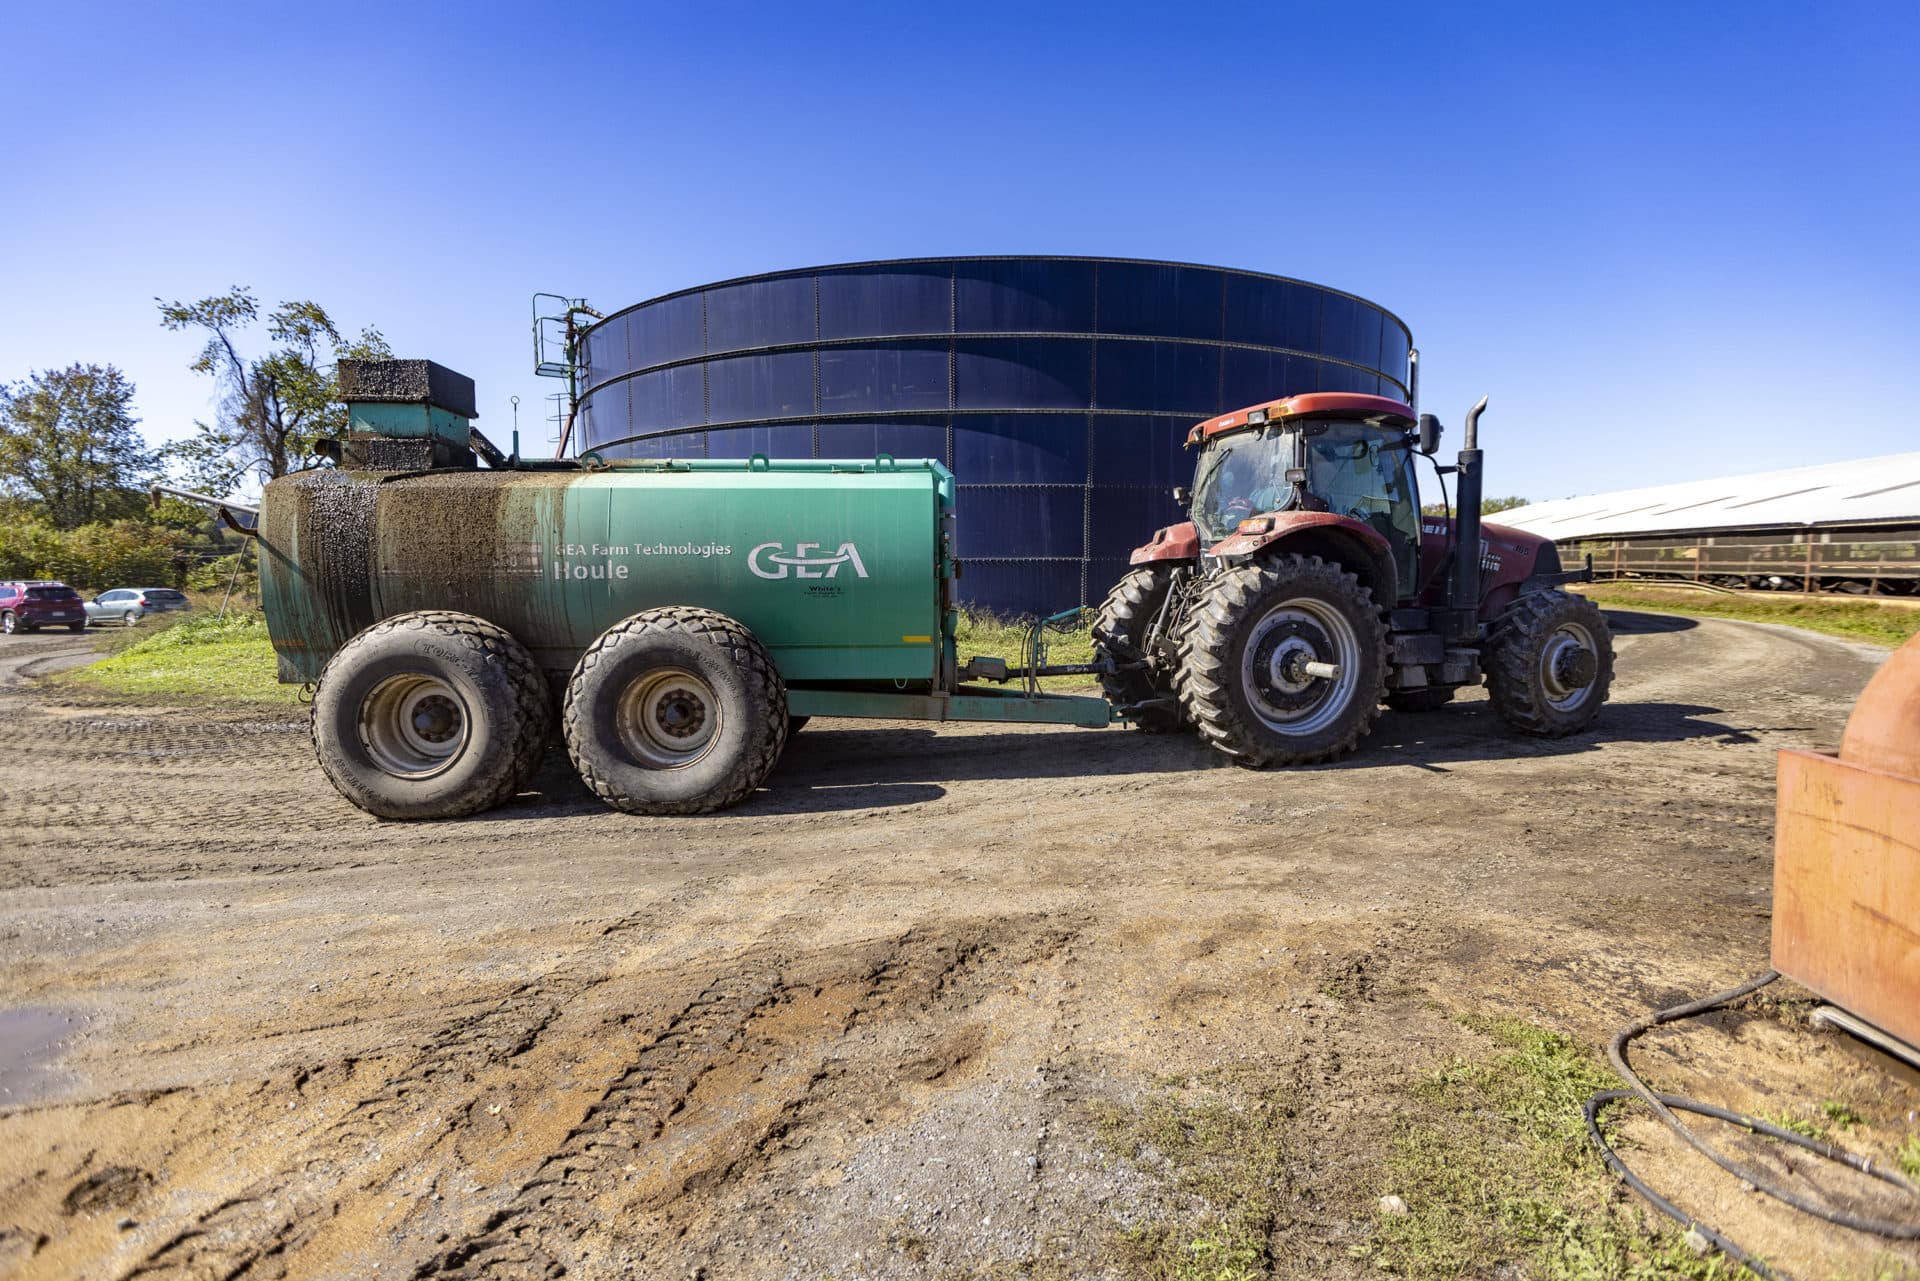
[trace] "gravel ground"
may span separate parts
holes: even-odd
[[[300,718],[84,701],[33,679],[87,653],[76,638],[0,637],[0,1273],[31,1277],[605,1276],[775,1278],[1113,1274],[1119,1232],[1179,1209],[1167,1181],[1104,1148],[1096,1117],[1164,1086],[1201,1091],[1223,1071],[1255,1071],[1292,1091],[1287,1200],[1263,1266],[1278,1276],[1368,1276],[1352,1251],[1375,1223],[1380,1159],[1406,1085],[1478,1044],[1456,1014],[1519,1016],[1594,1043],[1643,1010],[1723,987],[1766,968],[1774,751],[1832,745],[1881,652],[1784,629],[1616,613],[1620,678],[1596,731],[1558,743],[1509,738],[1478,693],[1439,713],[1385,716],[1359,755],[1331,767],[1256,774],[1226,766],[1191,739],[1125,732],[818,721],[793,740],[763,795],[721,817],[645,821],[607,811],[553,757],[530,793],[482,818],[430,826],[380,823],[347,806],[317,772]],[[1665,1033],[1640,1056],[1664,1084],[1751,1110],[1844,1097],[1884,1128],[1920,1106],[1920,1082],[1826,1033],[1726,1018],[1698,1032]],[[1818,1277],[1914,1264],[1908,1253],[1771,1212],[1647,1132],[1635,1160],[1746,1241]]]

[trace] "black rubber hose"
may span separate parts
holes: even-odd
[[[1801,1148],[1889,1184],[1917,1198],[1920,1188],[1892,1170],[1876,1167],[1871,1160],[1764,1121],[1681,1096],[1656,1093],[1647,1086],[1627,1060],[1628,1043],[1652,1028],[1722,1007],[1780,979],[1778,972],[1771,970],[1739,986],[1693,1002],[1665,1009],[1624,1027],[1611,1041],[1607,1054],[1614,1068],[1631,1089],[1598,1091],[1582,1105],[1586,1127],[1609,1169],[1663,1214],[1694,1229],[1728,1257],[1766,1281],[1791,1281],[1787,1274],[1766,1267],[1736,1243],[1660,1196],[1628,1169],[1604,1138],[1597,1121],[1600,1109],[1613,1102],[1635,1097],[1647,1103],[1661,1120],[1694,1149],[1762,1193],[1821,1220],[1845,1228],[1895,1240],[1920,1240],[1920,1221],[1899,1222],[1854,1215],[1817,1204],[1730,1160],[1687,1128],[1674,1112],[1685,1111],[1723,1121]]]

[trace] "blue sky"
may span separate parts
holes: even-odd
[[[1538,498],[1911,449],[1909,392],[1920,347],[1920,117],[1909,60],[1920,36],[1920,5],[1196,5],[198,5],[74,3],[13,8],[0,105],[0,380],[78,360],[116,363],[135,380],[148,435],[175,437],[208,412],[210,387],[186,371],[195,342],[157,327],[153,297],[196,298],[244,282],[266,299],[313,297],[348,328],[378,324],[400,354],[429,356],[477,378],[483,428],[504,438],[516,393],[525,437],[538,440],[550,382],[532,377],[527,306],[535,289],[583,295],[605,310],[733,274],[864,258],[1006,252],[1157,257],[1252,268],[1326,283],[1380,302],[1408,321],[1423,352],[1424,403],[1451,424],[1484,391],[1490,491]]]

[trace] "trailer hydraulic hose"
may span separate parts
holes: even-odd
[[[1769,1122],[1675,1095],[1656,1093],[1642,1080],[1629,1061],[1627,1048],[1634,1039],[1657,1026],[1698,1015],[1728,1005],[1780,979],[1779,972],[1771,970],[1745,983],[1703,999],[1662,1010],[1628,1025],[1615,1035],[1608,1047],[1609,1062],[1631,1089],[1598,1091],[1585,1101],[1582,1111],[1588,1134],[1611,1171],[1663,1214],[1693,1229],[1732,1260],[1766,1281],[1792,1281],[1788,1274],[1761,1263],[1739,1245],[1659,1195],[1627,1167],[1603,1136],[1598,1120],[1601,1108],[1632,1097],[1647,1103],[1664,1123],[1691,1147],[1760,1192],[1824,1222],[1893,1240],[1920,1240],[1920,1220],[1902,1222],[1852,1214],[1820,1205],[1731,1160],[1693,1133],[1675,1113],[1684,1111],[1720,1120],[1812,1152],[1891,1185],[1912,1197],[1920,1198],[1920,1188],[1897,1173],[1829,1143],[1799,1135]]]

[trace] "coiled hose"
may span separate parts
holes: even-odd
[[[1659,1211],[1694,1230],[1734,1262],[1766,1281],[1793,1281],[1790,1276],[1761,1262],[1725,1235],[1694,1218],[1656,1192],[1628,1168],[1607,1142],[1597,1122],[1602,1107],[1635,1096],[1650,1106],[1658,1117],[1691,1147],[1760,1192],[1827,1223],[1893,1240],[1920,1240],[1920,1220],[1902,1222],[1851,1214],[1820,1205],[1731,1160],[1693,1133],[1675,1113],[1683,1111],[1724,1121],[1809,1151],[1891,1185],[1920,1200],[1920,1188],[1897,1172],[1826,1142],[1797,1134],[1765,1121],[1683,1097],[1652,1091],[1632,1068],[1627,1053],[1630,1042],[1652,1028],[1720,1008],[1757,991],[1782,977],[1771,969],[1746,983],[1703,999],[1659,1011],[1620,1030],[1608,1046],[1608,1056],[1614,1068],[1631,1089],[1598,1091],[1585,1101],[1582,1111],[1588,1134],[1612,1172]]]

